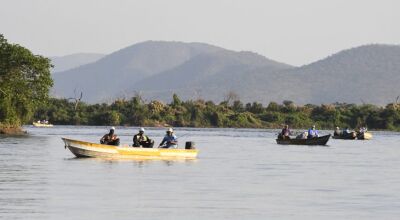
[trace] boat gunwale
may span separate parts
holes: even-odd
[[[326,146],[331,136],[331,134],[326,135],[315,138],[309,139],[288,139],[286,140],[276,139],[277,144],[282,145],[295,145],[314,146]],[[302,142],[303,141],[305,142]]]
[[[76,140],[62,137],[62,139],[67,147],[68,147],[66,142],[77,143],[75,144],[81,145],[84,147],[88,147],[99,148],[107,150],[112,150],[128,152],[156,152],[169,153],[167,152],[176,153],[184,153],[182,152],[191,153],[198,153],[198,149],[178,149],[158,148],[150,148],[132,147],[128,145],[121,146],[117,146],[107,145],[95,143],[84,141]],[[76,148],[78,147],[76,146],[72,146]]]

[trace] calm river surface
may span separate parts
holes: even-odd
[[[60,136],[96,142],[109,129],[105,127],[91,127],[57,126],[53,128],[41,128],[25,127],[30,134],[26,137],[0,137],[0,219],[99,219],[247,219],[389,219],[398,220],[400,216],[400,133],[374,132],[374,139],[370,141],[329,140],[329,147],[280,146],[276,144],[274,138],[277,130],[235,129],[193,129],[177,128],[176,132],[183,147],[185,141],[193,140],[200,151],[198,159],[193,161],[127,160],[77,159],[64,147]],[[131,143],[133,134],[138,128],[117,128],[116,132],[121,138],[121,143]],[[157,145],[164,134],[164,129],[148,129],[147,134],[155,139]]]

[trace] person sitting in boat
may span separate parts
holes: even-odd
[[[303,132],[296,136],[296,139],[307,139],[308,133],[306,130],[305,132]]]
[[[351,132],[347,126],[342,132],[342,135],[344,136],[348,136],[352,133]]]
[[[290,136],[291,132],[288,125],[285,125],[281,132],[278,136],[280,136],[277,138],[282,139],[290,139]]]
[[[169,128],[166,132],[166,134],[162,141],[159,145],[159,148],[177,148],[178,141],[177,137],[173,134],[174,132],[172,128]]]
[[[334,136],[341,136],[341,132],[339,127],[336,127],[336,128],[334,132]]]
[[[109,133],[104,135],[100,140],[101,145],[102,144],[118,146],[120,142],[120,139],[117,137],[118,136],[114,134],[115,130],[115,128],[113,127],[111,127]]]
[[[319,136],[317,129],[316,131],[316,126],[314,125],[308,130],[308,134],[307,138],[315,138]]]
[[[145,130],[144,128],[140,128],[139,131],[139,133],[133,136],[133,145],[131,146],[135,147],[152,148],[153,148],[154,142],[155,141],[151,139],[146,135],[144,134]]]
[[[367,132],[367,128],[365,127],[360,127],[359,130],[360,135],[361,134]]]

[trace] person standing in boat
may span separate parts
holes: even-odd
[[[175,137],[174,132],[172,128],[169,128],[166,132],[166,134],[161,143],[159,144],[159,148],[177,148],[178,140],[176,136]]]
[[[314,125],[308,130],[308,134],[307,138],[315,138],[319,136],[317,129],[316,131],[316,126]]]
[[[140,128],[139,131],[139,133],[133,136],[133,145],[131,146],[135,147],[152,148],[153,148],[154,142],[155,141],[151,139],[146,135],[144,134],[145,130],[144,128]]]
[[[115,130],[115,128],[113,127],[111,127],[109,133],[104,135],[100,140],[101,145],[102,144],[118,146],[120,142],[120,139],[117,137],[118,136],[114,134]]]
[[[288,125],[285,125],[281,132],[279,136],[280,136],[281,139],[290,139],[290,136],[291,132]]]

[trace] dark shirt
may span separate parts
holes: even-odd
[[[150,140],[151,139],[147,136],[143,134],[137,133],[139,134],[134,135],[133,140],[133,145],[136,146],[140,146],[141,144],[141,143],[145,142],[149,142]]]
[[[112,135],[108,134],[106,134],[101,138],[100,143],[108,144],[110,142],[116,141],[118,139],[117,135],[113,134]]]
[[[290,134],[291,133],[289,128],[285,129],[287,128],[283,128],[281,132],[281,135],[284,136],[289,136]]]

